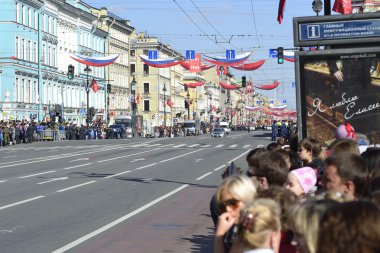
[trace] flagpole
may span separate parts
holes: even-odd
[[[90,120],[89,103],[89,72],[91,72],[91,69],[86,64],[86,68],[83,70],[87,72],[86,79],[86,93],[87,97],[86,110],[86,123],[88,128]]]

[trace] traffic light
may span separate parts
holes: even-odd
[[[189,100],[185,100],[185,108],[188,109],[189,107]]]
[[[111,91],[111,84],[107,84],[107,93],[110,93]]]
[[[68,64],[68,69],[67,76],[69,80],[72,80],[74,77],[74,66],[70,64],[69,66]]]
[[[284,51],[283,47],[278,47],[277,51],[278,57],[278,64],[283,64],[284,62],[284,57],[283,59],[284,55]]]
[[[246,76],[242,76],[242,87],[246,87]]]

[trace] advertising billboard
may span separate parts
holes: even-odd
[[[336,128],[341,124],[346,122],[351,124],[357,133],[365,134],[370,140],[378,142],[380,135],[380,48],[361,48],[351,49],[342,49],[299,52],[297,54],[296,76],[297,80],[297,111],[301,113],[298,116],[302,137],[311,137],[316,139],[323,143],[328,144],[334,140]]]

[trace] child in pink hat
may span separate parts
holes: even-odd
[[[289,172],[286,184],[286,188],[295,193],[298,197],[302,198],[309,194],[313,189],[314,191],[314,186],[316,185],[317,179],[316,173],[314,169],[310,167],[303,167],[291,171]]]

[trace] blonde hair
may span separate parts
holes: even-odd
[[[251,203],[254,199],[256,197],[257,191],[257,190],[254,184],[251,179],[246,176],[240,175],[238,176],[230,176],[223,180],[221,184],[219,186],[217,190],[216,197],[217,202],[220,203],[221,198],[222,200],[222,195],[227,192],[233,196],[233,197],[242,202],[246,205]]]
[[[288,217],[293,217],[290,221],[293,232],[299,234],[303,235],[307,245],[310,253],[316,253],[317,249],[318,234],[319,230],[320,222],[322,216],[327,208],[337,203],[335,200],[329,199],[320,199],[318,200],[308,200],[303,203],[292,207],[289,212]]]
[[[275,201],[271,199],[257,199],[248,207],[242,210],[239,223],[238,235],[242,240],[245,248],[253,249],[261,247],[264,244],[271,232],[276,232],[280,231],[281,227],[280,217],[281,213],[279,205]]]

